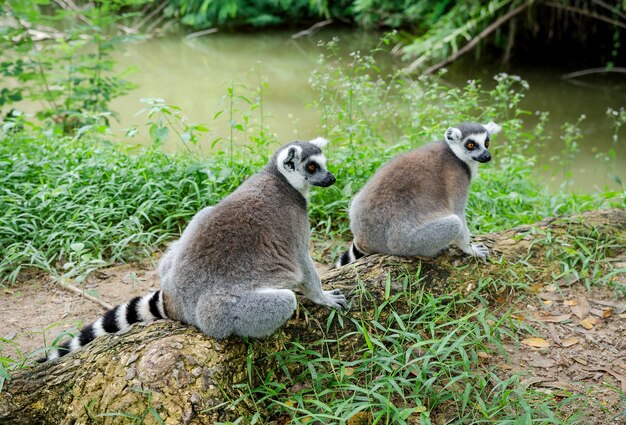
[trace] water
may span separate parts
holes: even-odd
[[[562,158],[564,145],[560,138],[564,135],[563,127],[564,123],[576,123],[581,115],[585,116],[580,126],[583,136],[579,143],[580,151],[577,155],[571,169],[573,175],[574,189],[584,191],[594,190],[607,185],[614,189],[620,188],[607,174],[617,175],[626,185],[626,128],[622,127],[618,134],[619,138],[618,147],[612,143],[614,131],[607,116],[608,107],[616,110],[626,106],[626,74],[609,82],[606,75],[597,75],[574,80],[566,80],[561,76],[576,70],[552,66],[530,67],[518,66],[512,69],[503,69],[508,73],[522,76],[530,85],[530,90],[521,104],[522,109],[534,113],[538,111],[547,111],[551,115],[545,130],[550,139],[541,150],[539,164],[542,168],[536,172],[554,189],[558,188],[562,179],[562,173],[555,175],[549,170],[554,168],[551,158],[557,157]],[[480,79],[487,87],[495,74],[503,71],[502,67],[495,64],[487,66],[466,60],[452,65],[445,78],[453,84],[462,86],[469,79]],[[595,156],[600,153],[606,153],[611,147],[616,148],[617,156],[611,165],[611,170]],[[531,117],[527,121],[534,122]]]
[[[366,51],[377,43],[377,35],[360,31],[338,31],[334,29],[320,32],[311,37],[291,39],[292,33],[283,31],[245,34],[214,34],[190,40],[180,37],[157,38],[128,46],[115,57],[121,67],[135,66],[140,70],[129,79],[139,84],[139,88],[128,95],[112,102],[112,107],[123,119],[112,128],[120,134],[125,128],[146,123],[147,114],[135,115],[144,106],[139,100],[143,98],[163,98],[166,102],[180,107],[191,122],[206,124],[211,130],[204,140],[228,139],[230,130],[226,117],[213,118],[219,112],[228,114],[230,104],[226,96],[230,86],[236,96],[243,95],[252,100],[262,93],[265,123],[282,143],[297,139],[309,139],[320,135],[320,117],[317,111],[309,106],[316,96],[308,84],[309,76],[322,50],[318,45],[319,40],[329,41],[335,34],[341,38],[341,48],[346,53],[358,49]],[[531,89],[521,106],[528,111],[547,111],[551,114],[547,131],[551,135],[550,144],[542,149],[540,167],[536,173],[557,190],[562,175],[552,175],[549,158],[561,155],[563,145],[559,138],[562,133],[561,126],[566,122],[574,123],[582,113],[586,116],[581,127],[584,137],[572,168],[575,190],[588,191],[607,185],[615,189],[619,188],[607,175],[607,167],[595,159],[596,153],[609,151],[613,133],[606,115],[607,107],[617,108],[626,106],[626,89],[615,85],[608,86],[598,77],[584,80],[600,86],[592,88],[575,85],[562,79],[561,75],[575,69],[520,67],[506,70],[510,74],[520,75],[530,83]],[[494,75],[503,69],[497,64],[486,66],[470,59],[452,65],[444,78],[451,84],[462,86],[469,79],[480,79],[488,87]],[[620,131],[621,140],[611,171],[626,183],[626,127]],[[181,149],[181,143],[172,139],[165,149]],[[237,131],[234,142],[246,140],[246,134]],[[248,110],[240,99],[235,104],[235,109]],[[226,141],[222,140],[216,147],[224,149]]]
[[[145,123],[146,115],[134,116],[144,105],[139,101],[143,98],[163,98],[167,103],[181,107],[192,122],[206,124],[212,129],[207,139],[228,138],[230,129],[226,121],[213,119],[218,112],[228,113],[229,102],[226,96],[229,87],[233,87],[235,95],[244,95],[253,100],[262,84],[264,115],[271,130],[281,142],[286,142],[296,139],[309,139],[319,136],[320,113],[309,106],[316,95],[309,86],[308,79],[322,51],[318,46],[319,40],[330,41],[337,31],[292,40],[289,32],[269,32],[261,34],[215,34],[191,40],[180,37],[161,38],[130,45],[114,57],[120,67],[138,67],[140,72],[128,78],[141,86],[126,96],[113,100],[111,108],[122,116],[121,122],[114,125],[114,129],[123,129],[131,125]],[[342,38],[341,49],[347,53],[355,49],[374,46],[379,38],[375,35],[363,32],[344,31],[339,34]],[[180,143],[173,141],[165,148],[172,149],[180,148]],[[237,107],[240,111],[249,109],[240,101]]]

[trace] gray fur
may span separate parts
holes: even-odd
[[[354,198],[350,210],[351,228],[354,236],[353,247],[366,254],[380,253],[393,255],[435,257],[453,243],[466,253],[484,260],[488,255],[488,250],[483,244],[471,244],[465,215],[465,211],[471,180],[476,174],[478,162],[488,162],[491,156],[485,145],[491,136],[501,129],[492,121],[488,124],[464,123],[446,130],[444,140],[432,143],[397,157],[379,169]],[[341,266],[353,259],[348,253],[340,259],[337,266]],[[473,142],[476,147],[471,151],[466,147],[468,142]]]
[[[87,326],[74,338],[52,349],[40,361],[52,360],[79,348],[102,334],[120,332],[137,322],[168,318],[196,326],[209,336],[223,338],[233,335],[261,338],[271,335],[291,317],[297,306],[295,290],[319,304],[338,309],[347,308],[346,297],[338,290],[324,291],[318,274],[309,253],[310,235],[307,207],[307,196],[310,185],[326,187],[334,183],[336,178],[325,168],[326,161],[321,149],[328,141],[319,138],[309,142],[294,142],[279,149],[262,171],[251,177],[230,195],[214,206],[205,208],[196,214],[183,233],[180,239],[172,244],[161,260],[158,270],[161,281],[161,291],[134,299],[111,310],[93,323]]]
[[[159,268],[164,296],[172,300],[167,310],[174,309],[174,315],[184,322],[195,325],[208,335],[219,338],[236,335],[262,338],[272,334],[293,314],[297,305],[293,291],[297,290],[316,303],[334,308],[346,307],[345,297],[338,291],[323,291],[320,279],[309,253],[310,236],[306,195],[310,185],[328,186],[334,182],[334,177],[320,163],[325,161],[320,148],[312,143],[294,142],[278,150],[264,170],[244,182],[237,190],[210,209],[206,209],[197,214],[174,246],[163,259]],[[311,158],[321,159],[318,170],[313,173],[307,172],[306,167]]]

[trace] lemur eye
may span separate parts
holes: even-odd
[[[306,168],[309,173],[314,173],[317,169],[318,167],[316,163],[311,162],[311,163],[308,164]]]
[[[485,142],[485,148],[488,148],[490,144],[490,142],[491,141],[487,140]]]
[[[474,150],[476,148],[476,144],[472,141],[470,141],[465,144],[467,145],[465,145],[468,150]]]

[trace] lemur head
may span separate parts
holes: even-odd
[[[326,169],[326,159],[321,149],[329,141],[319,137],[308,142],[294,142],[284,146],[279,150],[275,156],[275,165],[279,172],[285,177],[289,184],[305,196],[307,196],[310,185],[324,187],[332,185],[336,180],[334,176]]]
[[[484,125],[476,123],[466,123],[460,124],[455,127],[451,127],[446,130],[444,138],[447,143],[457,157],[469,165],[475,164],[474,161],[485,163],[491,160],[491,155],[488,150],[491,135],[498,133],[502,128],[493,122],[490,122]]]

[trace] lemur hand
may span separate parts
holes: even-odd
[[[485,245],[481,243],[476,243],[478,244],[471,244],[471,247],[472,255],[484,261],[488,258],[489,254],[489,250]]]
[[[322,291],[322,297],[318,300],[314,300],[317,304],[323,305],[339,310],[344,310],[348,308],[346,297],[342,293],[339,289],[328,291]]]

